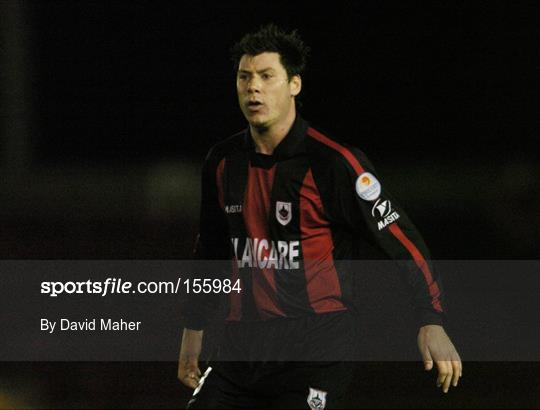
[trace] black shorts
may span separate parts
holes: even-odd
[[[339,406],[339,402],[346,392],[354,370],[355,325],[351,314],[347,311],[315,315],[292,319],[287,318],[255,323],[230,323],[226,325],[217,360],[207,364],[212,370],[204,369],[207,373],[188,405],[188,409],[207,408],[309,408],[320,410]]]

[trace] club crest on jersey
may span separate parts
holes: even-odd
[[[276,218],[280,224],[284,226],[288,224],[291,220],[292,218],[292,206],[291,202],[285,202],[277,201],[276,204],[275,215],[276,213]]]
[[[358,176],[355,185],[356,191],[359,197],[367,201],[372,201],[378,199],[381,193],[381,185],[377,179],[374,175],[368,172],[365,172]]]
[[[327,392],[320,390],[315,389],[310,387],[309,394],[307,400],[308,406],[309,404],[310,409],[315,410],[322,410],[325,408],[326,404],[326,398]]]

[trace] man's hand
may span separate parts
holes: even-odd
[[[184,329],[181,348],[180,350],[178,370],[178,379],[185,385],[193,389],[197,388],[200,380],[201,372],[198,366],[198,359],[201,351],[203,332],[189,329]]]
[[[456,387],[459,379],[462,375],[462,363],[460,357],[451,341],[441,325],[427,325],[420,328],[418,336],[418,347],[423,358],[425,371],[430,371],[433,367],[433,362],[437,365],[438,371],[437,386],[442,388],[445,394],[447,393],[451,384]]]

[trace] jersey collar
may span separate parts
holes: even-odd
[[[304,141],[307,129],[309,125],[307,121],[302,118],[298,112],[297,112],[295,120],[289,132],[281,142],[276,147],[272,155],[276,160],[290,158],[305,153],[305,146]],[[249,151],[255,151],[255,146],[250,131],[249,126],[245,132],[244,142],[245,148]]]

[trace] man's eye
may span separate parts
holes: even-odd
[[[271,78],[273,76],[270,74],[263,74],[262,77],[264,80],[267,80]]]

